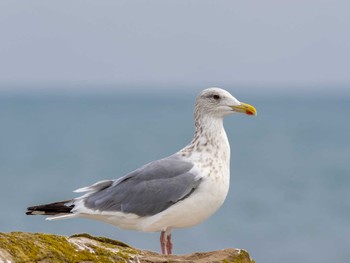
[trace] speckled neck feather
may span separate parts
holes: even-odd
[[[191,157],[194,152],[201,153],[207,153],[216,158],[214,159],[220,158],[220,161],[229,162],[230,154],[230,148],[226,133],[224,129],[223,122],[223,117],[214,116],[208,113],[203,112],[199,107],[196,107],[195,112],[195,131],[194,136],[192,140],[189,145],[188,145],[180,151],[183,156]]]

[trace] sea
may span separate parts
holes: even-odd
[[[229,116],[225,119],[225,127],[231,146],[231,180],[230,191],[224,204],[216,214],[198,226],[184,229],[175,229],[173,233],[174,253],[179,254],[217,250],[234,247],[247,250],[255,261],[261,263],[331,262],[340,263],[350,262],[350,93],[346,92],[298,92],[246,92],[227,89],[241,101],[254,105],[259,113],[256,117],[240,114]],[[73,219],[46,222],[42,216],[25,216],[27,206],[63,200],[78,196],[73,190],[106,179],[118,178],[148,162],[170,155],[185,146],[193,137],[193,107],[196,91],[148,91],[68,92],[39,92],[0,92],[0,232],[18,231],[41,232],[65,235],[84,233],[116,239],[135,247],[159,252],[159,233],[147,233],[123,230],[107,224],[87,219]]]

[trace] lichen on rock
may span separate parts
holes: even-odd
[[[122,243],[115,243],[108,240],[110,239],[95,238],[85,234],[67,237],[49,234],[35,233],[11,232],[13,233],[0,233],[0,262],[58,262],[126,262],[131,260],[137,252],[130,247]]]
[[[68,237],[50,234],[38,233],[13,232],[9,233],[0,233],[0,263],[9,263],[34,262],[49,263],[72,262],[76,263],[99,262],[133,262],[137,263],[150,262],[197,262],[202,263],[206,262],[245,263],[255,263],[246,251],[239,249],[227,249],[218,251],[199,253],[194,253],[180,256],[176,255],[167,256],[152,252],[133,248],[122,242],[102,237],[94,237],[87,234],[79,234]]]

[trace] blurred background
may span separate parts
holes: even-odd
[[[33,1],[29,2],[2,0],[0,4],[0,194],[1,204],[0,232],[17,231],[44,232],[67,235],[83,232],[120,240],[140,248],[159,251],[158,233],[142,233],[122,230],[105,224],[84,219],[48,222],[41,217],[29,217],[24,215],[27,206],[75,197],[73,190],[100,180],[119,177],[150,161],[169,155],[180,149],[193,138],[193,104],[198,91],[211,86],[218,86],[227,90],[240,100],[254,105],[258,111],[258,117],[238,115],[228,117],[224,123],[231,145],[231,188],[225,204],[215,215],[199,226],[174,231],[175,253],[181,254],[234,247],[246,249],[257,262],[347,262],[349,257],[350,211],[350,141],[350,67],[349,2],[340,0],[278,1],[159,1]]]

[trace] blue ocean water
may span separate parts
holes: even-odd
[[[283,263],[306,262],[349,262],[350,254],[350,139],[350,96],[296,95],[236,95],[238,99],[256,106],[258,117],[239,115],[226,117],[225,126],[231,145],[231,188],[225,204],[215,215],[200,225],[192,228],[175,230],[173,234],[175,253],[182,254],[197,251],[208,251],[231,247],[243,248],[249,251],[256,262]],[[27,206],[66,199],[76,196],[72,191],[100,180],[119,177],[148,162],[171,154],[181,148],[193,138],[193,104],[195,95],[183,96],[179,93],[170,94],[154,92],[150,94],[123,93],[99,94],[83,94],[83,95],[29,93],[25,94],[0,94],[0,191],[1,207],[0,232],[18,231],[45,232],[66,235],[84,232],[118,239],[136,247],[159,251],[158,233],[144,233],[122,230],[106,224],[85,219],[77,219],[49,222],[38,216],[29,217],[24,214]]]

